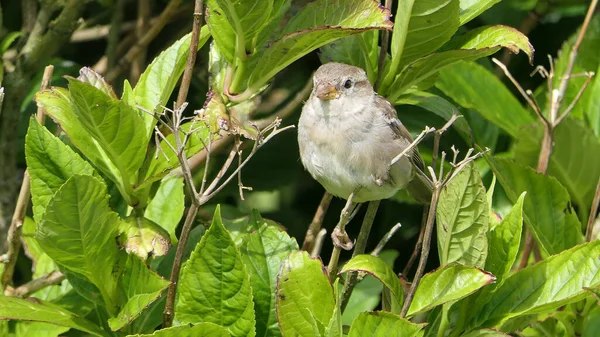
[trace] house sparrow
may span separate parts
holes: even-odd
[[[314,75],[312,93],[303,108],[298,127],[298,138],[301,161],[306,169],[329,193],[347,200],[353,193],[352,202],[363,202],[386,199],[394,195],[402,188],[406,188],[415,199],[425,204],[429,203],[432,188],[431,184],[423,172],[424,166],[423,160],[416,147],[392,166],[391,161],[413,142],[411,135],[398,118],[396,111],[391,103],[375,92],[364,70],[357,67],[339,63],[328,63],[321,66]]]

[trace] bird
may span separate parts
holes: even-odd
[[[392,160],[406,149],[413,141],[411,134],[399,119],[395,108],[388,100],[376,93],[364,70],[358,67],[340,63],[332,62],[320,65],[313,77],[313,89],[302,110],[298,125],[298,141],[301,161],[306,170],[332,195],[357,203],[388,199],[404,188],[418,201],[428,205],[431,196],[432,185],[424,173],[424,161],[415,146],[408,153],[392,165]]]

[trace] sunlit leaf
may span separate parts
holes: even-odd
[[[387,312],[374,312],[362,313],[353,321],[348,334],[349,337],[360,337],[364,336],[383,337],[403,337],[416,336],[418,332],[424,328],[424,324],[416,324],[398,316]]]
[[[178,284],[178,296],[175,311],[175,319],[182,324],[208,322],[217,324],[227,328],[232,336],[255,336],[255,317],[249,276],[231,237],[223,226],[219,208],[217,208],[214,215],[212,224],[203,236],[183,269],[181,278]]]
[[[325,331],[334,313],[335,303],[333,289],[325,270],[320,260],[310,258],[307,252],[302,251],[290,254],[283,264],[278,279],[276,296],[277,316],[282,335],[304,336],[325,336]]]
[[[441,193],[437,210],[437,227],[438,247],[441,265],[456,263],[483,268],[488,252],[488,243],[486,235],[489,229],[489,221],[490,207],[487,202],[486,193],[479,174],[474,165],[469,165],[445,186]]]

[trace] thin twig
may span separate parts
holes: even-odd
[[[542,113],[538,105],[534,103],[534,102],[531,98],[522,87],[511,74],[507,67],[498,60],[496,58],[492,58],[492,60],[505,74],[510,80],[517,89],[521,95],[527,102],[534,111],[540,120],[545,124],[549,124],[549,122],[546,118]]]
[[[395,225],[385,234],[376,247],[371,253],[371,255],[375,256],[379,256],[379,255],[385,246],[397,231],[402,227],[401,223],[398,223]]]
[[[333,197],[333,195],[325,191],[324,194],[319,204],[307,231],[305,237],[303,244],[302,249],[303,250],[310,252],[313,250],[313,246],[315,239],[316,234],[321,232],[322,223],[331,201]]]
[[[21,235],[22,227],[30,197],[30,179],[28,170],[25,171],[16,206],[8,232],[7,238],[8,242],[8,246],[7,259],[1,281],[2,289],[6,288],[12,280],[13,275],[19,251],[21,247]],[[43,76],[40,90],[44,90],[49,87],[53,72],[54,67],[51,65],[45,68]],[[43,125],[45,120],[45,111],[43,107],[39,106],[37,111],[36,118],[39,124]]]
[[[196,0],[193,15],[194,18],[192,35],[190,45],[190,52],[188,56],[186,67],[183,75],[177,100],[177,106],[181,105],[186,100],[192,78],[194,66],[196,58],[199,40],[200,32],[202,24],[203,0]]]
[[[402,272],[402,275],[407,276],[410,271],[420,252],[423,244],[423,241],[427,219],[429,212],[429,205],[424,207],[423,217],[422,215],[421,227],[418,238],[412,253],[409,259]]]
[[[435,183],[429,210],[429,211],[425,228],[421,255],[415,276],[411,285],[410,289],[405,298],[405,301],[401,311],[401,317],[406,317],[409,308],[415,293],[417,287],[424,273],[430,249],[430,245],[436,214],[437,205],[441,191],[440,185]]]
[[[9,293],[9,286],[5,292],[5,296],[13,296],[21,298],[25,298],[28,297],[32,294],[47,287],[60,284],[67,277],[59,271],[54,271],[50,273],[42,276],[18,287],[10,290]]]
[[[555,121],[563,98],[566,91],[569,80],[573,70],[578,53],[580,47],[596,8],[599,0],[592,0],[590,4],[580,31],[576,41],[571,50],[569,56],[569,58],[566,70],[561,79],[559,86],[558,91],[551,91],[550,95],[557,98],[551,100],[550,111],[551,120]]]
[[[315,242],[311,251],[310,254],[311,257],[314,258],[320,255],[324,241],[325,237],[327,233],[326,229],[321,229],[317,235],[316,238]]]
[[[595,74],[594,72],[587,72],[586,75],[587,77],[585,81],[573,100],[570,104],[565,110],[556,120],[554,124],[557,125],[561,123],[563,119],[567,116],[569,112],[571,112],[575,105],[580,99],[591,80]]]
[[[378,208],[380,204],[380,200],[370,201],[355,245],[352,257],[362,254],[365,252],[369,234],[377,212]],[[358,272],[349,272],[343,288],[340,303],[341,312],[343,312],[349,300],[353,290],[358,280]]]
[[[431,128],[426,126],[425,128],[410,145],[405,148],[400,154],[393,158],[390,164],[390,166],[394,165],[397,162],[403,157],[405,156],[413,150],[423,139],[426,135],[435,131],[435,128]]]
[[[592,241],[593,231],[593,225],[596,219],[599,205],[600,203],[600,177],[599,177],[593,201],[591,207],[590,213],[588,219],[586,231],[586,241]]]

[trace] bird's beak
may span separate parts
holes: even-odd
[[[325,84],[321,84],[317,85],[316,90],[315,92],[317,97],[322,100],[330,100],[334,99],[338,97],[340,93],[331,83],[323,83]]]

